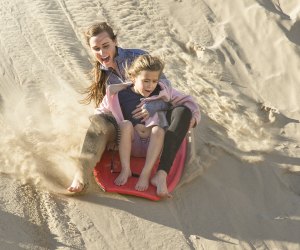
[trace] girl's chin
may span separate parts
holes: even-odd
[[[112,67],[110,63],[105,63],[103,62],[100,64],[106,68],[108,68]]]
[[[112,67],[112,63],[110,61],[106,62],[100,61],[98,60],[103,67],[108,68]]]

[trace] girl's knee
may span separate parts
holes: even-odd
[[[176,113],[178,117],[190,120],[192,117],[192,113],[190,109],[188,107],[184,106],[180,106],[176,108],[178,109],[176,110],[175,108],[175,113]]]
[[[119,123],[120,128],[132,128],[130,127],[134,128],[133,127],[132,123],[128,120],[124,120]]]
[[[164,136],[165,132],[164,129],[158,126],[154,126],[152,129],[151,134],[157,136]]]
[[[132,131],[133,131],[133,126],[131,122],[127,120],[125,120],[121,122],[120,121],[119,126],[121,131],[127,131],[125,132]]]
[[[172,110],[169,130],[172,129],[170,130],[174,129],[174,125],[177,129],[177,127],[182,127],[188,126],[192,117],[192,113],[190,109],[184,106],[178,106]]]
[[[104,135],[104,136],[113,140],[113,139],[116,135],[116,130],[114,124],[109,120],[107,118],[100,115],[94,115],[90,117],[90,119],[91,123],[89,128],[88,129],[87,133],[90,134],[95,134],[95,136]],[[103,132],[106,131],[105,133]]]

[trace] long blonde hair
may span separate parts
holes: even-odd
[[[91,74],[93,79],[91,85],[81,92],[87,96],[79,102],[83,104],[89,104],[93,101],[94,102],[96,107],[100,104],[106,92],[106,88],[105,84],[106,80],[106,76],[102,69],[100,67],[100,63],[96,60],[95,60],[93,68],[91,72]],[[85,39],[88,46],[90,46],[90,38],[94,36],[96,36],[103,32],[107,32],[110,38],[114,41],[115,41],[117,36],[116,35],[111,27],[105,22],[98,22],[89,26],[84,33]]]
[[[141,71],[159,71],[160,74],[160,76],[164,68],[164,64],[162,60],[158,57],[149,55],[150,54],[145,54],[137,57],[129,67],[127,67],[126,71],[126,75],[127,79],[133,82],[134,82],[135,78],[138,76]]]

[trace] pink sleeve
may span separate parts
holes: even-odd
[[[110,114],[111,112],[111,110],[109,108],[108,95],[106,94],[103,99],[98,108],[96,108],[94,114],[102,114],[104,113],[108,114],[106,113]]]
[[[192,115],[196,120],[197,125],[200,122],[201,116],[199,107],[197,103],[195,102],[193,97],[189,95],[184,94],[180,92],[173,88],[171,88],[170,91],[170,100],[172,105],[174,106],[183,105],[187,107],[191,110],[192,114]]]

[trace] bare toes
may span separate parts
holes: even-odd
[[[70,186],[67,190],[70,192],[81,192],[83,190],[84,186],[84,184],[83,184],[79,182],[79,183],[74,184]]]
[[[114,183],[119,186],[126,184],[126,183],[128,179],[131,175],[131,174],[130,170],[129,172],[125,171],[123,173],[121,170],[121,172],[117,178],[115,179]]]

